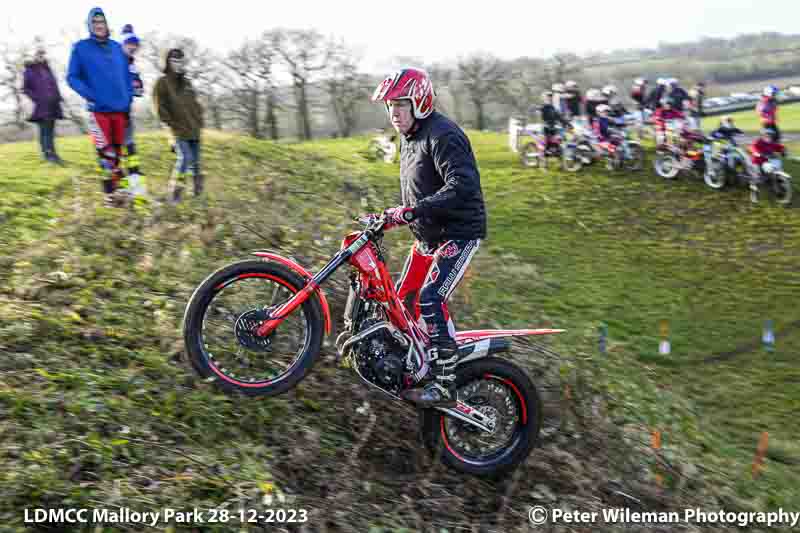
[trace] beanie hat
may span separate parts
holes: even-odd
[[[131,24],[127,24],[122,28],[121,35],[121,40],[124,45],[130,43],[135,44],[139,44],[139,38],[135,35],[133,27]]]

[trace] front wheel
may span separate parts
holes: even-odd
[[[189,360],[198,375],[213,381],[227,393],[240,393],[250,396],[274,396],[285,392],[295,386],[309,372],[321,351],[323,331],[323,314],[318,297],[313,295],[294,311],[267,337],[258,336],[255,331],[273,309],[285,302],[304,287],[305,283],[300,276],[282,264],[260,260],[245,260],[223,267],[204,280],[191,296],[184,315],[184,340]]]
[[[583,164],[580,158],[577,148],[573,146],[567,146],[562,153],[562,168],[569,172],[577,172],[582,168]]]
[[[654,167],[657,174],[663,178],[668,179],[674,179],[678,174],[680,170],[680,163],[677,157],[669,151],[659,151],[656,155],[654,163]]]
[[[458,399],[495,420],[495,426],[490,434],[451,417],[436,409],[428,409],[421,412],[422,435],[426,447],[432,453],[439,452],[441,460],[449,467],[466,474],[491,477],[498,477],[506,474],[525,461],[538,439],[542,419],[541,402],[533,383],[521,369],[507,361],[495,358],[488,358],[475,361],[457,368],[456,384]]]
[[[727,182],[726,175],[727,169],[721,160],[717,158],[711,158],[704,172],[704,181],[708,187],[718,190],[724,188]]]
[[[521,152],[521,161],[524,166],[536,168],[545,166],[545,158],[543,153],[541,152],[536,144],[531,142],[526,144]]]
[[[782,172],[775,172],[772,177],[772,187],[776,202],[782,205],[790,205],[792,198],[792,187],[791,178],[786,174]]]

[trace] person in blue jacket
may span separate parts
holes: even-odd
[[[90,36],[74,44],[70,55],[67,78],[68,85],[85,100],[90,113],[89,130],[98,154],[98,162],[103,174],[103,190],[106,194],[106,203],[111,205],[114,191],[119,188],[123,173],[120,164],[121,148],[124,143],[133,92],[133,83],[128,59],[120,44],[110,39],[110,34],[106,18],[102,9],[96,7],[90,10],[87,23]]]

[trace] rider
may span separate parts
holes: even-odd
[[[420,386],[403,392],[402,397],[420,407],[456,406],[454,383],[458,349],[454,337],[455,329],[447,311],[446,302],[464,275],[482,239],[486,238],[486,214],[477,163],[469,140],[459,126],[433,108],[435,93],[430,79],[425,71],[417,68],[404,68],[387,77],[375,90],[371,101],[384,103],[393,125],[401,136],[400,180],[403,205],[385,211],[388,221],[387,227],[409,224],[416,240],[397,285],[398,295],[409,305],[407,297],[414,296],[413,314],[416,318],[418,308],[427,326],[430,342],[427,361],[432,366]]]
[[[717,140],[726,140],[735,143],[735,137],[744,133],[743,131],[735,126],[733,119],[730,115],[722,116],[719,127],[710,134],[710,137]]]
[[[776,142],[780,141],[781,133],[777,125],[777,103],[776,98],[778,91],[778,87],[771,85],[764,88],[763,95],[756,108],[760,118],[762,128],[769,128],[773,129],[776,135]]]
[[[607,104],[607,100],[600,90],[592,88],[586,92],[586,101],[585,105],[586,113],[590,126],[594,127],[594,123],[597,116],[597,107],[604,104]]]
[[[562,83],[556,83],[552,85],[552,92],[553,94],[552,103],[558,113],[563,116],[567,112],[566,105],[566,98],[565,85]]]
[[[609,152],[614,152],[617,143],[613,140],[610,129],[613,125],[610,116],[609,117],[611,109],[609,105],[605,104],[598,105],[596,110],[598,115],[594,122],[594,131],[600,147]]]
[[[645,118],[644,111],[647,106],[647,95],[648,97],[647,89],[648,82],[646,78],[637,78],[634,82],[631,90],[630,97],[636,103],[642,122]]]
[[[555,139],[557,133],[557,128],[559,123],[566,125],[568,124],[561,113],[553,104],[553,93],[549,91],[542,92],[542,100],[543,104],[539,110],[541,118],[544,124],[544,130],[546,150],[550,150],[556,144]]]
[[[654,111],[658,111],[661,107],[662,100],[665,94],[667,80],[664,78],[658,78],[655,86],[649,94],[647,99],[648,107]]]
[[[784,145],[779,143],[777,132],[772,128],[763,128],[761,131],[761,137],[755,140],[750,146],[751,158],[751,179],[750,183],[751,195],[751,201],[757,202],[759,185],[763,180],[765,174],[763,165],[769,161],[771,155],[776,154],[786,155],[786,149]]]
[[[574,119],[581,116],[581,94],[577,82],[570,80],[565,83],[566,96],[565,97],[567,110],[569,118]]]
[[[683,112],[673,109],[671,99],[665,96],[656,110],[653,116],[657,137],[657,144],[660,145],[665,142],[665,134],[667,127],[667,123],[670,121],[682,119],[684,118]]]
[[[617,89],[614,85],[605,86],[602,91],[607,100],[607,104],[610,108],[609,115],[614,118],[618,119],[622,119],[628,112],[618,95]]]
[[[672,108],[678,111],[682,112],[685,110],[686,102],[690,100],[688,93],[680,86],[679,81],[675,78],[671,78],[667,80],[667,96],[670,100],[672,104]]]

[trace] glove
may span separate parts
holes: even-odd
[[[402,206],[386,209],[383,214],[387,217],[387,221],[384,229],[390,229],[399,226],[407,225],[416,218],[416,216],[413,209]]]

